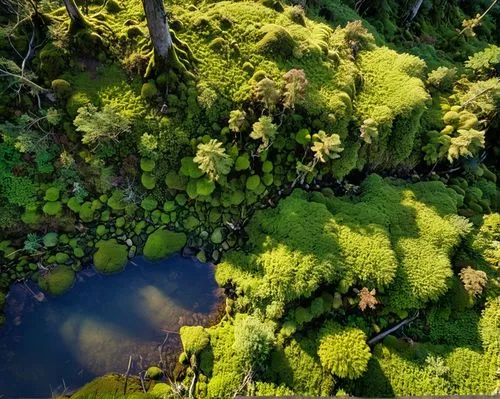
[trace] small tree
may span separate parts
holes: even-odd
[[[344,150],[341,146],[340,136],[338,134],[328,135],[323,131],[320,131],[316,136],[316,140],[311,148],[314,153],[315,160],[321,162],[325,163],[329,159],[335,159],[340,157],[339,153]]]
[[[90,104],[78,109],[78,114],[73,123],[77,127],[77,131],[83,132],[82,142],[83,144],[99,146],[100,142],[117,141],[120,134],[131,132],[130,121],[119,114],[109,105],[105,105],[100,112],[94,105]]]
[[[268,116],[263,116],[259,118],[258,122],[254,123],[252,131],[250,137],[256,140],[262,140],[262,144],[259,148],[260,151],[267,149],[272,143],[277,133],[277,126],[273,122],[272,118]]]
[[[374,289],[370,290],[372,291],[367,290],[369,289],[365,287],[361,289],[363,290],[355,290],[359,298],[359,303],[358,305],[362,312],[366,310],[366,308],[375,309],[375,308],[378,303],[378,302],[375,296],[376,294],[376,290]]]
[[[486,273],[482,271],[476,270],[470,267],[466,267],[460,271],[459,275],[464,285],[465,290],[471,295],[476,296],[481,295],[488,281]]]
[[[276,83],[272,80],[266,77],[259,81],[256,86],[254,92],[255,97],[264,104],[267,109],[273,110],[280,99],[281,93]]]
[[[285,82],[284,103],[285,107],[293,109],[298,102],[302,100],[305,96],[307,86],[309,82],[307,81],[304,70],[292,69],[284,75]]]
[[[254,370],[259,364],[263,364],[266,360],[275,342],[274,330],[274,326],[272,322],[263,322],[254,316],[243,316],[236,319],[234,331],[234,342],[233,347],[236,352],[240,354],[247,369]]]
[[[222,143],[212,138],[207,144],[199,144],[196,155],[193,160],[198,166],[200,170],[207,174],[210,180],[214,181],[218,180],[221,176],[229,173],[233,164],[233,159],[228,155]]]

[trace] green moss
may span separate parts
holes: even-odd
[[[37,282],[40,288],[50,294],[55,296],[63,294],[67,291],[72,287],[75,280],[75,274],[73,270],[69,267],[60,265],[56,267],[46,274],[38,278]]]
[[[57,246],[58,242],[58,234],[55,232],[50,232],[46,234],[45,234],[42,240],[45,247],[50,248]]]
[[[125,209],[126,205],[125,201],[124,200],[124,193],[118,190],[114,190],[116,191],[113,191],[112,196],[108,199],[107,204],[111,209],[115,211],[119,211]]]
[[[61,252],[60,252],[56,254],[56,262],[60,264],[64,264],[67,263],[70,258],[68,254]]]
[[[146,172],[142,174],[141,178],[141,182],[144,187],[149,190],[151,190],[155,188],[156,186],[156,180],[154,176],[150,173]]]
[[[145,377],[149,379],[155,380],[159,380],[161,379],[163,375],[163,370],[156,366],[151,366],[146,370]]]
[[[60,191],[59,188],[54,187],[50,187],[52,188],[47,189],[45,195],[44,200],[52,202],[58,200],[60,195]]]
[[[140,165],[142,171],[147,172],[151,172],[154,170],[155,166],[155,161],[151,159],[143,158],[141,158]]]
[[[71,197],[68,201],[67,204],[68,208],[72,211],[76,213],[79,213],[81,208],[81,201],[79,198],[75,197]]]
[[[213,193],[215,189],[215,183],[207,178],[208,177],[202,177],[196,181],[196,194],[199,196],[207,196]]]
[[[260,29],[264,35],[262,39],[256,44],[256,51],[262,53],[275,56],[289,57],[293,56],[295,45],[295,41],[287,29],[279,25],[269,24]]]
[[[152,211],[157,208],[158,204],[158,201],[153,198],[155,197],[149,196],[142,200],[141,205],[142,208],[147,211]]]
[[[63,79],[56,79],[51,82],[51,87],[55,94],[58,99],[64,101],[68,99],[72,92],[70,83]]]
[[[149,235],[144,247],[144,256],[150,260],[160,260],[178,252],[186,245],[187,239],[186,235],[183,233],[177,233],[164,229],[160,229]]]
[[[106,9],[109,13],[114,14],[115,14],[121,11],[122,9],[122,8],[118,3],[116,0],[108,0],[106,3]]]
[[[186,176],[182,176],[172,171],[170,171],[165,177],[165,182],[167,186],[169,189],[180,190],[185,190],[186,188],[187,180]]]
[[[94,218],[95,213],[91,202],[85,202],[81,205],[80,209],[79,214],[80,219],[85,222],[89,222],[93,220]]]
[[[166,383],[157,383],[153,386],[154,387],[147,392],[155,398],[162,399],[166,397],[172,393],[172,389],[170,385]]]
[[[104,274],[109,274],[122,271],[128,262],[127,253],[127,246],[119,243],[114,239],[104,241],[100,241],[96,243],[97,252],[94,254],[93,259],[95,269]]]
[[[76,117],[78,113],[78,109],[87,105],[91,102],[90,98],[85,93],[79,92],[73,92],[73,94],[69,98],[66,105],[66,110],[72,119]]]
[[[151,80],[146,83],[143,84],[141,91],[141,97],[146,99],[150,99],[158,95],[158,90],[154,81],[152,80]]]
[[[250,160],[248,154],[239,155],[235,162],[235,169],[236,171],[240,171],[249,169],[250,165]]]
[[[248,190],[254,191],[258,189],[260,182],[260,177],[257,175],[253,175],[247,178],[246,187]]]
[[[318,350],[318,355],[323,366],[328,370],[338,377],[354,379],[360,377],[366,370],[371,356],[369,347],[366,343],[366,336],[361,330],[352,328],[343,328],[339,325],[335,323],[329,322],[320,330],[320,338]]]
[[[109,374],[104,376],[99,377],[88,383],[71,396],[71,399],[84,399],[101,397],[105,395],[120,396],[125,393],[128,394],[143,393],[142,388],[139,378],[133,377],[129,377],[125,386],[125,377],[119,374]]]
[[[61,214],[62,212],[62,203],[59,201],[55,201],[53,202],[47,202],[43,207],[43,211],[46,215],[53,216],[57,216]]]
[[[210,339],[209,335],[202,326],[184,326],[180,328],[180,334],[181,340],[185,353],[189,356],[193,354],[197,355],[204,349],[209,345]]]

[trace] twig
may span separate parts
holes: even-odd
[[[162,369],[165,368],[164,360],[162,354],[164,347],[169,337],[169,333],[167,331],[165,338],[162,343],[159,347],[160,365]]]
[[[132,363],[132,355],[130,355],[129,358],[127,370],[125,375],[125,379],[124,390],[123,394],[126,395],[127,391],[127,389],[128,379]]]
[[[373,337],[367,341],[367,343],[370,347],[374,345],[383,339],[387,336],[413,321],[419,316],[419,312],[417,310],[417,313],[412,317],[404,320],[394,326],[383,332]]]

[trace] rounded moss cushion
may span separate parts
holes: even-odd
[[[180,335],[182,343],[184,350],[188,355],[197,354],[201,352],[208,345],[210,340],[210,336],[202,326],[184,326],[180,328]]]
[[[55,201],[53,202],[47,202],[43,207],[43,212],[47,215],[51,216],[55,216],[59,215],[62,211],[62,205],[60,201]]]
[[[154,385],[154,386],[148,393],[152,395],[153,397],[158,398],[163,398],[172,393],[172,389],[170,385],[166,383],[158,383]]]
[[[154,366],[152,366],[148,368],[146,372],[145,377],[153,380],[157,380],[161,379],[163,375],[163,371],[158,367]]]
[[[39,278],[37,282],[39,287],[44,291],[50,294],[55,296],[60,295],[69,290],[73,285],[75,278],[75,273],[70,267],[61,265],[56,267],[47,274]]]
[[[106,274],[118,272],[123,270],[128,261],[127,254],[127,246],[122,244],[118,244],[115,239],[105,241],[101,240],[95,245],[98,249],[93,258],[95,268],[100,272]]]
[[[144,247],[143,253],[146,258],[150,260],[159,260],[180,251],[186,244],[187,240],[185,233],[178,233],[167,230],[158,230],[149,235],[149,236]]]

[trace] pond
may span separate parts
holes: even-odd
[[[213,266],[178,255],[161,262],[152,264],[138,257],[128,264],[124,272],[109,276],[99,275],[88,269],[80,273],[73,289],[59,297],[48,297],[42,302],[37,301],[26,286],[20,284],[12,287],[7,300],[5,325],[0,330],[0,397],[50,397],[51,393],[59,393],[65,389],[71,390],[81,386],[95,377],[110,372],[126,373],[129,357],[133,358],[132,371],[137,372],[144,367],[159,364],[161,347],[163,360],[173,365],[180,352],[180,340],[177,332],[182,325],[206,325],[214,321],[222,294],[215,283]]]

